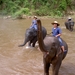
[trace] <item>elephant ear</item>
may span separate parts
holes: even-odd
[[[55,55],[58,55],[61,51],[61,47],[59,42],[57,43],[53,42],[51,48],[51,49],[55,51]]]
[[[60,54],[62,50],[61,51],[61,46],[59,47],[58,48],[56,55],[59,55]]]

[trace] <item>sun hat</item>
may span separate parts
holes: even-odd
[[[70,17],[68,17],[68,19],[73,19]]]
[[[52,25],[57,24],[57,26],[61,25],[56,21],[55,20],[52,24]]]
[[[37,18],[37,16],[34,16],[34,18]]]

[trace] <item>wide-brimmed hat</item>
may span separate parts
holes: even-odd
[[[34,18],[37,18],[37,16],[34,16]]]
[[[57,26],[61,25],[56,21],[55,20],[52,24],[52,25],[57,24]]]

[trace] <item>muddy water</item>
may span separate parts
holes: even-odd
[[[42,52],[38,51],[37,47],[33,48],[26,49],[26,46],[22,47],[19,47],[17,46],[23,43],[24,39],[25,30],[30,26],[32,19],[17,20],[5,19],[0,18],[0,75],[41,75],[45,74],[43,72],[43,65],[42,56]],[[66,57],[63,61],[59,71],[59,75],[75,75],[75,29],[75,27],[73,32],[71,32],[65,29],[64,23],[66,19],[49,19],[51,18],[47,19],[48,18],[44,19],[41,19],[43,27],[44,26],[47,30],[49,34],[51,31],[52,26],[51,23],[52,22],[55,20],[59,21],[60,24],[61,22],[61,26],[60,26],[62,30],[63,34],[62,33],[62,38],[66,41],[69,47],[69,49],[68,53]],[[50,75],[52,74],[51,67],[50,69]]]

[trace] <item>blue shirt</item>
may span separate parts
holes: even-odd
[[[58,27],[56,28],[52,28],[52,34],[55,38],[55,36],[62,33],[61,29]],[[60,38],[60,36],[57,37]]]
[[[33,29],[37,30],[37,21],[34,19],[32,22],[32,26],[29,28],[35,28]]]

